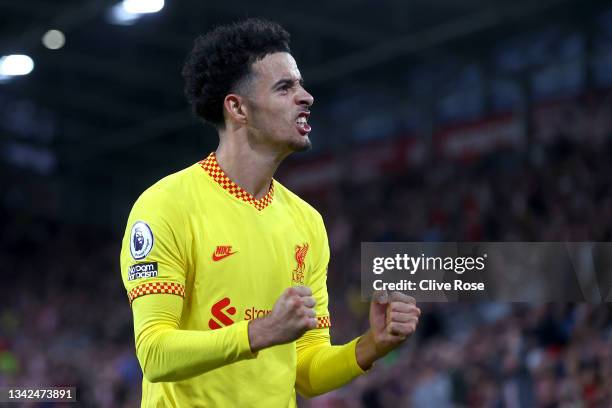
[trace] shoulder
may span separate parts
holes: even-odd
[[[193,183],[195,174],[200,166],[196,163],[184,169],[166,176],[155,183],[145,190],[143,194],[167,194],[180,193],[188,190]]]
[[[161,179],[145,190],[137,199],[134,205],[134,209],[145,210],[162,213],[169,215],[175,212],[182,212],[182,205],[183,199],[188,192],[193,183],[195,164]]]

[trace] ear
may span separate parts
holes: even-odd
[[[236,94],[228,94],[224,99],[224,109],[229,118],[233,121],[242,124],[246,124],[247,119],[246,110],[244,104],[244,99],[240,96]]]

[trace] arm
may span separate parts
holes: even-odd
[[[158,294],[141,297],[133,301],[133,308],[137,356],[146,379],[151,382],[184,380],[222,366],[245,359],[254,358],[258,350],[296,340],[308,329],[316,327],[317,322],[314,316],[314,300],[309,289],[304,287],[287,288],[279,298],[269,316],[248,322],[242,321],[214,331],[184,330],[179,329],[179,325],[183,300],[180,296],[168,294]]]
[[[332,346],[330,342],[329,329],[311,330],[297,341],[297,370],[296,387],[299,393],[306,397],[313,397],[330,391],[346,384],[369,369],[375,361],[381,358],[400,345],[415,331],[420,311],[415,305],[414,299],[395,291],[387,300],[386,294],[377,294],[371,304],[370,315],[370,330],[363,335],[344,345]]]
[[[132,304],[133,309],[136,345],[136,353],[146,379],[151,382],[183,380],[233,362],[256,357],[256,354],[251,352],[246,321],[213,331],[178,330],[183,300],[180,296],[168,294],[157,294],[138,298]]]
[[[240,322],[215,331],[179,330],[183,305],[183,297],[192,295],[185,292],[186,276],[192,262],[190,257],[191,237],[185,216],[185,209],[166,191],[161,188],[155,187],[146,191],[136,202],[129,217],[122,245],[120,260],[123,282],[132,306],[137,356],[146,379],[152,382],[183,380],[236,361],[255,357],[249,346],[247,322]]]
[[[331,346],[329,329],[317,329],[306,332],[297,342],[297,368],[296,387],[298,392],[302,395],[310,398],[327,392],[342,386],[365,372],[357,363],[356,357],[356,348],[359,338],[344,345]]]

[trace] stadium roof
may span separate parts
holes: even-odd
[[[247,17],[264,17],[280,22],[291,32],[294,51],[308,85],[320,95],[340,86],[337,81],[352,78],[375,81],[395,70],[404,69],[405,58],[433,49],[443,49],[444,53],[468,53],[482,44],[491,44],[502,31],[518,30],[526,24],[537,26],[541,19],[556,14],[568,15],[585,8],[585,2],[566,0],[499,0],[492,2],[481,0],[434,0],[390,1],[347,0],[289,3],[280,1],[254,2],[245,0],[223,1],[168,1],[159,13],[148,15],[131,25],[119,25],[108,23],[109,10],[118,2],[77,0],[50,2],[40,0],[18,1],[0,0],[0,54],[21,53],[30,55],[37,65],[29,76],[0,84],[0,97],[7,101],[32,101],[36,113],[39,108],[53,117],[54,134],[53,149],[59,154],[61,163],[114,163],[138,160],[159,160],[168,156],[196,158],[214,143],[214,138],[202,138],[202,133],[213,135],[211,131],[202,131],[200,126],[191,116],[182,93],[181,65],[196,36],[215,25]],[[42,35],[49,29],[62,30],[66,36],[66,46],[57,50],[46,49],[41,42]],[[450,48],[449,43],[469,39],[468,46]],[[29,123],[38,120],[38,114],[31,114]]]

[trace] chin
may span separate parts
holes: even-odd
[[[310,140],[308,136],[305,136],[300,139],[302,140],[292,141],[289,146],[289,147],[292,152],[301,152],[306,151],[310,149],[312,145]]]

